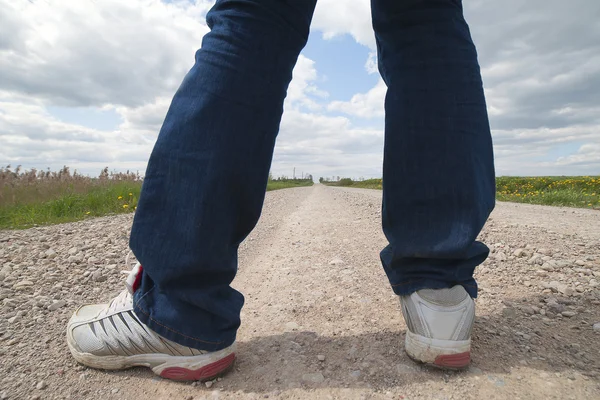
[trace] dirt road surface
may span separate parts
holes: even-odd
[[[493,249],[490,257],[476,272],[481,287],[473,336],[473,365],[468,371],[447,373],[426,368],[411,362],[403,352],[404,326],[397,297],[393,294],[378,260],[378,251],[387,244],[380,228],[381,192],[316,186],[268,193],[260,223],[240,249],[240,272],[232,285],[247,296],[238,338],[238,361],[234,370],[221,379],[206,383],[178,383],[160,379],[144,368],[118,372],[104,372],[81,367],[70,358],[65,341],[65,324],[76,307],[83,302],[104,302],[121,290],[131,215],[104,217],[76,223],[18,231],[0,231],[0,399],[448,399],[600,399],[600,211],[499,203],[480,237]]]

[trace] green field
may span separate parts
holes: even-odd
[[[142,185],[142,180],[139,175],[132,173],[110,173],[105,168],[97,179],[73,173],[66,167],[57,172],[32,170],[28,171],[12,170],[8,167],[0,168],[0,229],[21,229],[33,226],[44,225],[75,221],[100,216],[135,212]],[[304,179],[278,179],[268,181],[267,190],[273,190],[312,185],[312,180]]]
[[[581,176],[579,177],[533,177],[529,178],[511,177],[499,177],[496,182],[497,190],[497,199],[501,201],[506,201],[535,204],[600,209],[600,176]]]
[[[500,177],[496,178],[497,194],[497,200],[524,203],[585,208],[600,209],[600,176],[581,176],[579,177]],[[343,178],[338,181],[321,181],[325,185],[375,189],[382,189],[382,179],[374,179],[357,181],[347,178]]]

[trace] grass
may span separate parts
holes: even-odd
[[[81,175],[76,172],[71,173],[68,166],[57,172],[31,170],[22,172],[20,168],[13,170],[9,166],[0,168],[0,229],[22,229],[34,226],[45,225],[76,221],[99,216],[127,213],[135,211],[142,187],[142,178],[136,173],[109,173],[107,168],[101,171],[100,176],[96,178]],[[308,179],[269,179],[267,190],[273,190],[312,185],[312,180]]]
[[[354,181],[349,178],[343,178],[338,181],[321,181],[321,183],[331,186],[353,187],[357,188],[376,189],[382,189],[382,179],[370,179],[358,181]]]
[[[497,200],[502,201],[558,206],[577,207],[581,208],[600,209],[600,176],[581,176],[579,177],[500,177],[496,178],[497,194]],[[359,181],[355,181],[349,178],[343,178],[337,181],[321,181],[325,185],[375,189],[382,189],[382,179],[371,179]]]
[[[267,191],[269,191],[289,188],[300,187],[312,186],[313,184],[312,179],[290,179],[280,178],[282,179],[269,180],[267,186]]]
[[[535,204],[600,209],[600,176],[582,176],[578,177],[534,177],[530,178],[508,177],[501,177],[497,178],[497,199],[501,201],[506,201]]]

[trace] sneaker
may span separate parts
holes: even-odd
[[[67,325],[67,343],[72,354],[77,361],[89,367],[110,370],[117,370],[137,366],[150,367],[154,373],[162,377],[177,380],[210,380],[224,373],[232,367],[235,360],[235,344],[222,350],[212,352],[195,349],[181,345],[160,336],[139,320],[133,311],[133,293],[139,284],[139,279],[142,268],[139,262],[128,275],[126,284],[127,288],[108,304],[84,305],[74,313]]]
[[[405,350],[410,358],[419,362],[446,369],[462,369],[468,367],[470,360],[471,333],[475,315],[475,309],[474,302],[462,286],[458,285],[448,289],[423,289],[406,296],[400,296],[402,311],[408,328],[405,341]]]

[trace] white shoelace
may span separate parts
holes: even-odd
[[[122,309],[127,307],[131,305],[133,301],[133,285],[141,269],[139,261],[131,270],[127,271],[121,271],[122,274],[126,274],[127,276],[125,284],[126,285],[126,289],[122,291],[119,295],[112,299],[109,304],[108,307],[101,311],[99,315],[101,316],[106,315],[118,309]],[[126,257],[125,264],[129,267],[129,257],[132,253],[130,250]]]

